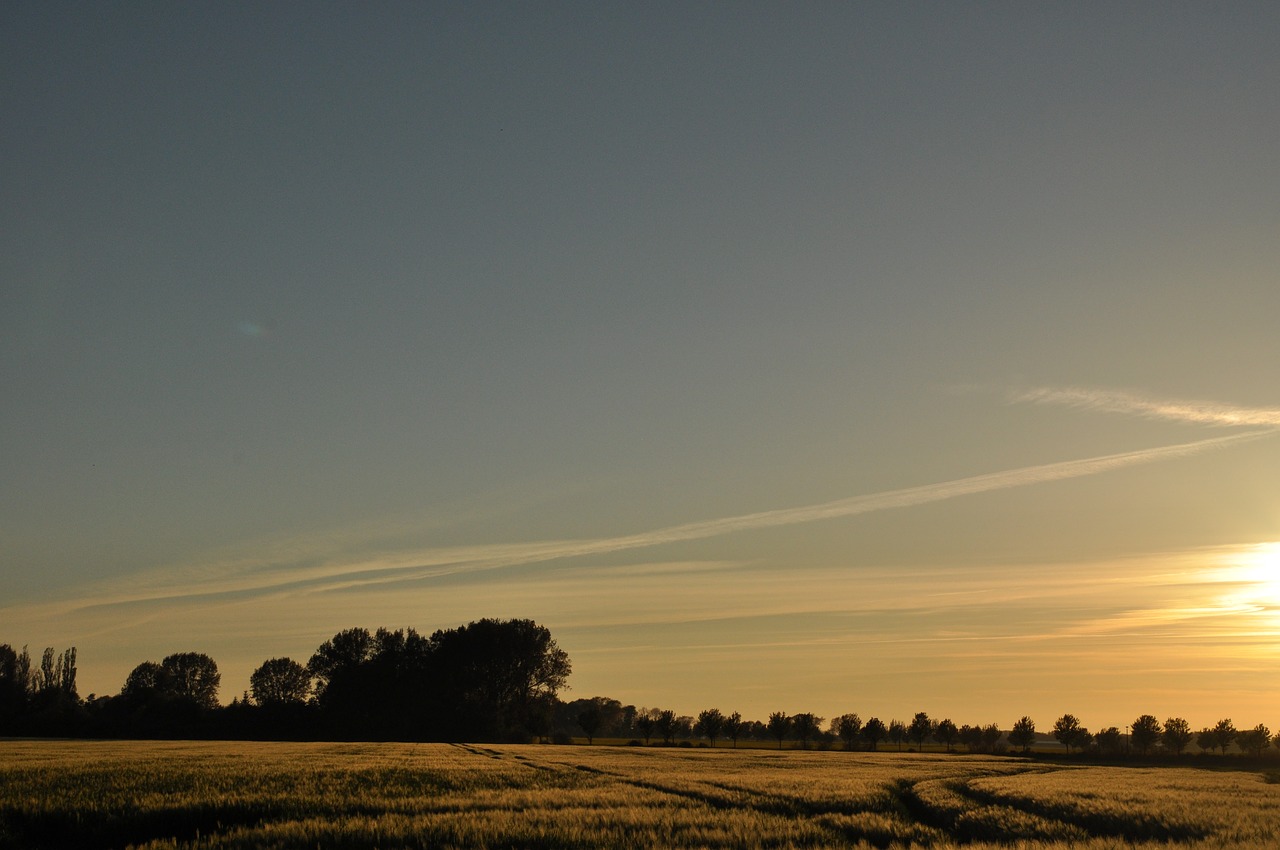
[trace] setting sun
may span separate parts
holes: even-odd
[[[1239,579],[1245,586],[1242,590],[1242,595],[1252,601],[1266,605],[1280,605],[1280,543],[1276,542],[1261,543],[1242,554]]]

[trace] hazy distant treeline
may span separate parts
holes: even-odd
[[[265,660],[250,676],[250,689],[224,706],[218,699],[221,678],[215,660],[200,652],[182,652],[135,666],[116,695],[79,697],[76,685],[76,650],[45,649],[37,663],[28,652],[0,643],[0,736],[442,741],[611,740],[641,744],[733,746],[746,741],[829,748],[918,750],[933,747],[973,752],[1029,751],[1053,741],[1069,752],[1090,752],[1106,756],[1184,754],[1194,745],[1202,752],[1262,754],[1280,742],[1264,724],[1239,731],[1229,718],[1195,733],[1184,718],[1141,715],[1123,731],[1114,726],[1091,733],[1068,713],[1043,732],[1025,715],[1004,731],[998,723],[961,725],[920,712],[908,721],[846,714],[827,720],[814,714],[774,712],[765,720],[752,720],[711,707],[694,717],[658,708],[640,708],[601,696],[565,702],[559,698],[572,666],[547,629],[529,620],[483,620],[423,636],[412,630],[348,628],[321,644],[305,664],[286,657]]]

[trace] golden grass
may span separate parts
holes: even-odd
[[[1268,848],[1280,846],[1280,787],[1248,772],[1049,765],[1002,757],[917,754],[595,747],[145,742],[31,742],[0,742],[0,848],[56,847],[171,848],[657,848],[1006,847],[1039,850],[1187,847]]]

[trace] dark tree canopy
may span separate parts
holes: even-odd
[[[1036,729],[1035,722],[1028,716],[1022,716],[1015,724],[1009,735],[1009,743],[1014,746],[1021,747],[1024,753],[1028,751],[1036,739]]]
[[[1192,741],[1194,736],[1189,723],[1186,719],[1179,717],[1173,717],[1166,720],[1162,737],[1162,744],[1176,755],[1181,755],[1186,748]]]
[[[795,736],[800,740],[803,749],[807,749],[809,741],[819,734],[822,718],[806,712],[792,716],[791,723]]]
[[[292,659],[286,657],[271,659],[265,662],[250,675],[250,688],[254,699],[259,705],[273,706],[305,703],[311,692],[311,675],[304,666]]]
[[[484,619],[456,629],[438,631],[431,636],[432,668],[452,710],[454,726],[463,738],[514,740],[542,733],[547,725],[553,701],[558,691],[565,686],[571,670],[570,658],[558,646],[547,629],[529,620],[502,620]]]
[[[872,751],[876,751],[879,743],[887,738],[888,730],[884,722],[877,717],[873,717],[867,720],[862,730],[862,736],[867,742],[869,747]]]
[[[167,696],[189,701],[202,708],[214,708],[218,705],[217,695],[221,677],[216,664],[211,657],[202,653],[184,652],[168,656],[161,661],[161,687]]]
[[[791,718],[784,712],[772,712],[769,717],[767,727],[769,734],[777,740],[780,750],[784,740],[790,732],[792,725]]]
[[[1138,717],[1132,725],[1131,738],[1132,744],[1139,754],[1146,756],[1160,739],[1162,732],[1161,724],[1153,715],[1145,714]]]

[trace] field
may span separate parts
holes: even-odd
[[[0,741],[0,848],[644,848],[1011,847],[1035,848],[1280,847],[1280,787],[1258,773],[1169,767],[1125,768],[1049,764],[1002,757],[913,754],[552,746]]]

